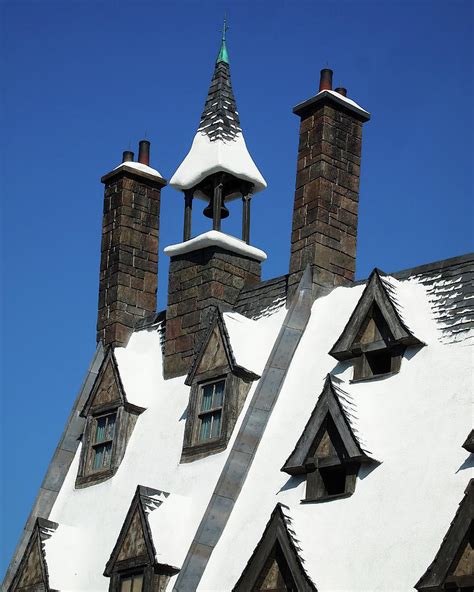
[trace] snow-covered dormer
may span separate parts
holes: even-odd
[[[214,72],[198,128],[190,150],[172,177],[169,185],[185,193],[184,241],[191,239],[191,217],[192,201],[195,197],[208,203],[203,214],[213,220],[213,230],[219,231],[221,227],[221,219],[230,215],[224,203],[241,197],[243,201],[243,213],[242,240],[249,244],[250,232],[250,201],[252,195],[266,188],[267,184],[254,162],[247,148],[242,130],[231,83],[229,61],[225,37],[226,25],[224,24],[221,46],[216,60]]]

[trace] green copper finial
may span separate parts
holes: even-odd
[[[227,24],[226,17],[224,17],[224,22],[222,32],[222,37],[220,50],[218,56],[216,60],[216,64],[222,62],[229,64],[229,59],[228,52],[226,46],[226,32],[228,28]]]

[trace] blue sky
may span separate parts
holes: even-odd
[[[95,347],[102,202],[100,177],[119,163],[123,149],[135,148],[144,134],[152,143],[152,164],[168,179],[186,155],[198,124],[216,57],[223,14],[227,12],[229,24],[228,39],[233,84],[247,144],[269,187],[255,198],[252,215],[252,243],[269,253],[263,271],[265,279],[287,273],[299,119],[291,113],[292,106],[316,93],[320,67],[333,67],[335,86],[347,86],[349,96],[373,114],[364,129],[358,243],[357,278],[367,277],[374,265],[388,272],[472,251],[472,101],[472,1],[350,1],[118,2],[102,1],[6,2],[1,3],[2,109],[3,140],[1,145],[3,306],[2,347],[2,544],[0,572],[5,571]],[[169,187],[162,192],[160,247],[182,240],[182,196]],[[159,309],[166,305],[168,260],[160,256]],[[241,220],[234,213],[222,230],[236,233]],[[195,214],[194,234],[209,226],[210,221]]]

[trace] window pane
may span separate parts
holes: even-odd
[[[206,411],[210,409],[212,405],[213,384],[209,384],[202,387],[203,394],[202,395],[202,400],[201,411]]]
[[[104,447],[105,446],[101,445],[94,448],[94,454],[93,469],[95,470],[99,469],[102,467],[104,451]]]
[[[211,437],[212,438],[219,436],[221,431],[221,418],[222,412],[218,411],[213,414]]]
[[[120,591],[123,592],[132,592],[132,579],[133,578],[130,577],[126,578],[122,578],[121,581],[121,586]]]
[[[101,445],[95,446],[94,450],[94,454],[93,469],[96,470],[106,467],[110,466],[111,462],[112,442],[109,442]]]
[[[222,406],[223,399],[224,387],[225,381],[221,381],[216,383],[215,384],[213,407],[218,407]]]
[[[143,584],[143,576],[142,574],[138,574],[133,577],[133,588],[132,592],[142,592]]]
[[[211,430],[212,415],[211,414],[207,414],[201,418],[201,423],[199,439],[201,441],[205,440],[210,438]]]
[[[97,424],[95,442],[101,442],[105,440],[106,429],[107,417],[101,417],[97,419]]]
[[[104,453],[102,466],[105,467],[109,467],[111,464],[111,462],[112,442],[110,442],[104,445]]]
[[[112,440],[114,437],[115,426],[116,418],[116,414],[113,414],[106,417],[107,421],[106,438],[107,439]]]

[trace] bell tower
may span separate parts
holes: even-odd
[[[217,306],[222,310],[232,310],[243,287],[260,281],[261,274],[260,265],[267,258],[264,252],[250,245],[250,208],[252,197],[266,187],[266,183],[251,157],[245,143],[231,83],[229,60],[226,44],[226,26],[224,22],[221,44],[199,126],[189,151],[171,179],[170,184],[184,195],[183,243],[166,247],[164,253],[170,256],[168,303],[166,318],[165,373],[166,378],[186,374],[205,331],[213,310]],[[237,199],[242,200],[242,238],[230,236],[222,231],[222,220],[230,216],[226,204]],[[192,237],[192,218],[193,206],[200,201],[205,205],[202,214],[212,220],[212,230]]]

